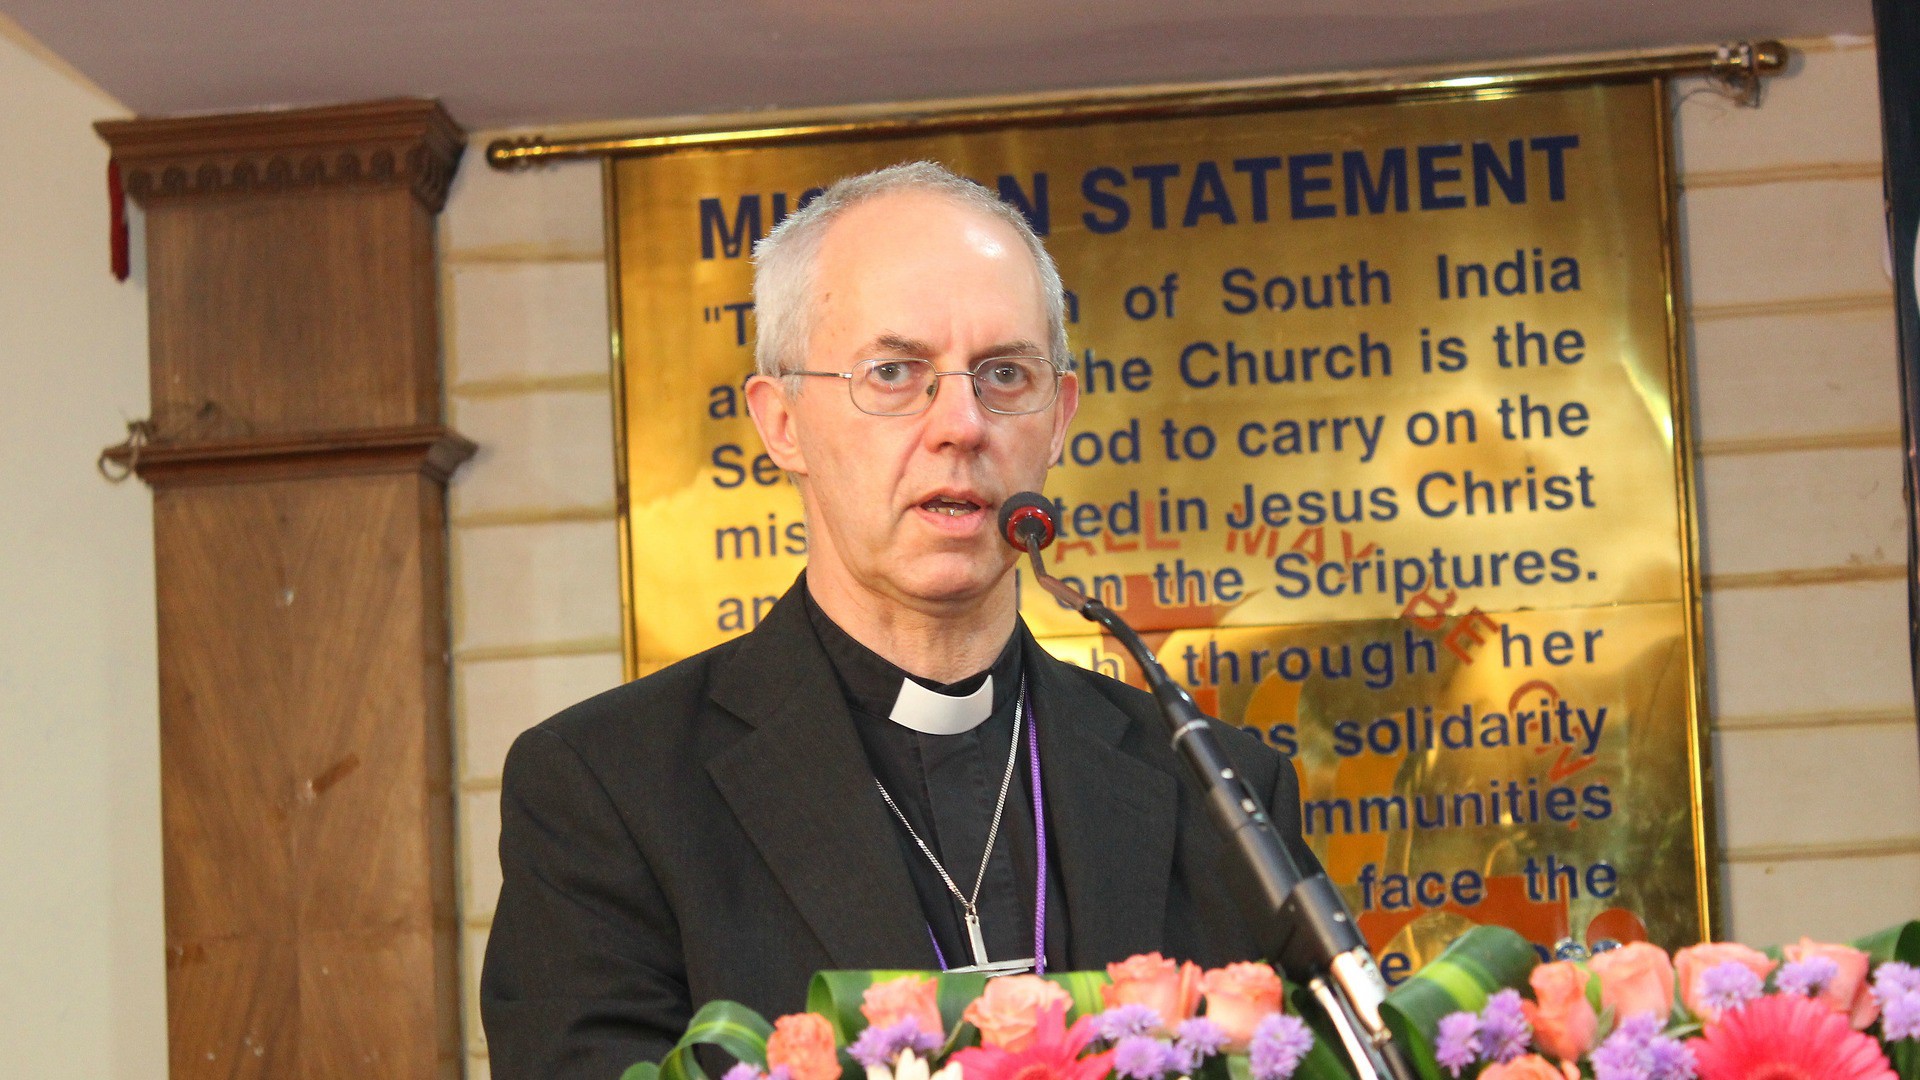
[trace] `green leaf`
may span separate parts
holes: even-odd
[[[1433,1041],[1440,1019],[1455,1011],[1478,1012],[1493,993],[1505,988],[1522,988],[1539,959],[1532,945],[1518,934],[1504,927],[1482,926],[1465,931],[1439,956],[1390,992],[1381,1013],[1416,1069],[1426,1076],[1439,1076],[1441,1068],[1434,1055]]]
[[[1066,1019],[1069,1024],[1080,1017],[1097,1014],[1105,1009],[1101,988],[1111,983],[1104,971],[1081,971],[1045,975],[1043,977],[1066,990],[1075,999]]]
[[[1909,1038],[1888,1045],[1889,1059],[1901,1080],[1920,1080],[1920,1040]]]
[[[620,1080],[657,1080],[659,1073],[659,1066],[653,1063],[643,1062],[634,1064],[621,1074]]]
[[[908,973],[893,971],[842,971],[817,972],[810,982],[806,1002],[806,1010],[826,1017],[833,1027],[836,1044],[843,1047],[849,1044],[866,1025],[860,1011],[865,991],[872,985]]]
[[[1904,924],[1894,926],[1855,941],[1853,946],[1870,954],[1875,965],[1894,960],[1912,964],[1920,964],[1920,921],[1910,921]]]
[[[693,1052],[700,1045],[715,1046],[740,1061],[764,1068],[767,1042],[773,1027],[757,1013],[738,1003],[723,1000],[708,1003],[695,1014],[687,1031],[658,1066],[638,1065],[629,1068],[621,1080],[707,1080]]]

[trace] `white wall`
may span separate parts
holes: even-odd
[[[1753,942],[1852,936],[1920,914],[1920,760],[1907,656],[1900,414],[1893,307],[1882,212],[1876,61],[1871,42],[1795,42],[1804,54],[1787,77],[1771,81],[1761,109],[1740,109],[1706,92],[1688,93],[1678,108],[1685,255],[1692,305],[1695,407],[1719,824],[1732,934]]]
[[[1761,944],[1812,935],[1850,937],[1920,913],[1920,760],[1906,658],[1899,418],[1890,284],[1883,267],[1875,58],[1870,43],[1800,42],[1796,70],[1769,83],[1764,108],[1740,109],[1691,82],[1676,87],[1684,246],[1693,303],[1694,380],[1719,825],[1731,934]],[[455,651],[470,1068],[483,1077],[486,1061],[472,987],[500,879],[496,857],[499,769],[511,737],[555,710],[621,679],[605,274],[598,167],[574,163],[503,175],[470,160],[442,222],[451,421],[484,448],[453,484]]]
[[[145,414],[147,357],[144,282],[115,283],[108,269],[107,150],[91,131],[91,121],[125,112],[0,19],[0,257],[0,1056],[10,1077],[149,1079],[165,1075],[166,1060],[151,497],[140,483],[110,486],[93,469],[97,451],[124,436],[124,420]]]

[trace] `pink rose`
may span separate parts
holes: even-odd
[[[1593,1048],[1597,1034],[1598,1016],[1587,996],[1587,985],[1592,976],[1589,971],[1570,961],[1559,961],[1534,967],[1529,979],[1536,1001],[1522,1003],[1525,1014],[1534,1031],[1536,1045],[1563,1061],[1576,1061]],[[1515,1077],[1533,1074],[1517,1073]]]
[[[839,1080],[842,1071],[836,1055],[835,1040],[831,1024],[825,1017],[810,1012],[780,1017],[775,1023],[773,1032],[768,1039],[766,1056],[769,1068],[786,1066],[795,1080]]]
[[[1194,963],[1177,964],[1155,953],[1134,956],[1123,962],[1106,966],[1112,984],[1101,988],[1104,1005],[1108,1008],[1126,1004],[1138,1004],[1153,1008],[1163,1021],[1156,1034],[1167,1034],[1176,1025],[1194,1016],[1201,999],[1201,969]]]
[[[1675,990],[1675,972],[1671,961],[1664,950],[1645,942],[1635,942],[1595,955],[1589,962],[1590,971],[1600,980],[1603,1007],[1613,1008],[1617,1019],[1640,1014],[1653,1014],[1663,1025],[1671,1013]]]
[[[1764,980],[1776,965],[1774,961],[1749,947],[1735,943],[1702,943],[1681,949],[1673,955],[1682,1002],[1692,1014],[1703,1022],[1718,1020],[1718,1012],[1700,999],[1699,986],[1703,974],[1717,965],[1728,962],[1740,963]]]
[[[1578,1080],[1580,1074],[1573,1065],[1563,1062],[1557,1068],[1541,1056],[1529,1054],[1507,1063],[1496,1063],[1488,1065],[1479,1075],[1481,1080]]]
[[[937,1003],[937,985],[934,980],[908,975],[870,985],[864,993],[861,1012],[871,1027],[887,1027],[908,1019],[914,1019],[922,1031],[944,1039],[943,1021]]]
[[[1266,1017],[1281,1011],[1282,981],[1272,967],[1263,963],[1241,962],[1205,972],[1201,982],[1206,1001],[1206,1017],[1217,1025],[1230,1039],[1229,1050],[1245,1051],[1259,1022]]]
[[[1848,1019],[1850,1027],[1857,1031],[1865,1030],[1878,1018],[1879,1008],[1867,980],[1872,958],[1863,951],[1844,945],[1819,943],[1804,937],[1798,943],[1785,946],[1782,953],[1789,962],[1797,962],[1815,958],[1824,958],[1834,962],[1839,971],[1837,975],[1816,998]]]
[[[989,979],[983,994],[966,1008],[962,1018],[979,1029],[984,1044],[1015,1052],[1027,1049],[1033,1041],[1040,1012],[1045,1007],[1061,1003],[1071,1009],[1072,996],[1055,984],[1035,975],[1015,975]]]

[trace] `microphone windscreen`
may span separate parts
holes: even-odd
[[[1002,503],[998,521],[1002,535],[1011,546],[1023,551],[1027,550],[1027,535],[1037,537],[1038,547],[1045,548],[1053,542],[1055,535],[1055,521],[1051,503],[1037,492],[1021,492],[1010,497]]]

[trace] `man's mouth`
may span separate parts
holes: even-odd
[[[936,496],[920,504],[922,509],[955,517],[963,516],[983,509],[983,505],[964,498],[944,496]]]

